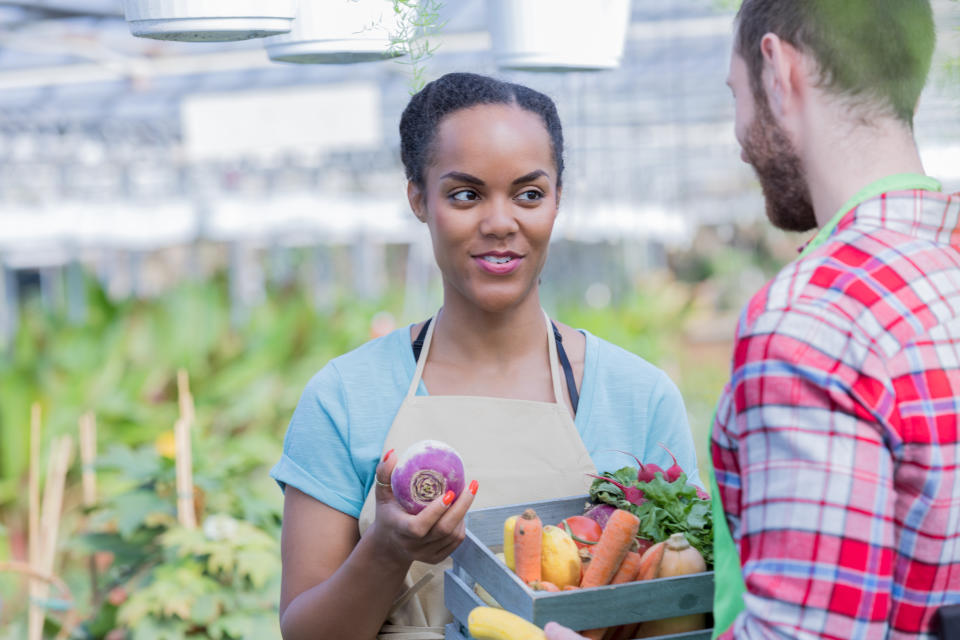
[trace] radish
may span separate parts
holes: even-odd
[[[665,477],[669,483],[678,479],[684,472],[682,468],[678,464],[675,455],[664,445],[658,442],[657,444],[665,450],[672,457],[673,465],[665,471]]]
[[[586,474],[589,476],[612,484],[618,487],[624,494],[626,500],[632,504],[638,506],[642,504],[646,501],[643,491],[638,488],[625,486],[618,481],[612,478],[591,474]]]
[[[649,482],[655,479],[658,472],[665,475],[664,469],[653,463],[649,463],[645,464],[641,462],[637,456],[629,452],[620,450],[613,450],[615,451],[632,457],[637,462],[639,469],[638,468],[637,482]]]
[[[605,503],[601,503],[590,507],[584,514],[584,516],[593,520],[599,524],[604,529],[609,518],[616,509],[614,506]]]
[[[391,485],[394,496],[408,513],[416,514],[423,510],[429,503],[451,491],[457,496],[463,491],[465,474],[462,459],[454,449],[445,443],[434,440],[422,440],[410,446],[399,458],[391,476]]]

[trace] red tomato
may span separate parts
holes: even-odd
[[[588,542],[597,542],[602,534],[602,529],[597,522],[584,516],[570,516],[556,526],[566,531],[569,530],[575,538],[575,544],[580,548],[587,548],[591,546]],[[576,538],[587,541],[587,543],[577,541]]]

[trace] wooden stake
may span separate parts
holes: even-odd
[[[96,503],[96,473],[94,467],[96,456],[96,421],[93,412],[87,412],[80,417],[79,424],[79,438],[81,455],[82,473],[83,505],[88,509],[92,508]],[[99,601],[99,581],[95,554],[91,553],[88,562],[88,568],[91,584],[91,604]],[[84,530],[88,530],[88,522],[85,516],[82,526]]]
[[[189,375],[186,369],[180,368],[177,374],[178,397],[180,418],[186,421],[191,427],[195,421],[195,406],[190,389],[189,380]]]
[[[29,454],[29,476],[28,499],[29,503],[28,524],[28,557],[31,570],[38,574],[42,572],[40,565],[40,539],[39,516],[40,509],[39,488],[39,456],[41,421],[42,417],[40,404],[35,402],[31,408]],[[42,634],[43,612],[36,603],[39,598],[42,583],[34,579],[29,580],[28,636],[29,640],[39,640]]]
[[[195,529],[197,524],[194,508],[194,494],[192,472],[192,455],[190,433],[190,424],[182,418],[176,421],[174,429],[175,434],[176,462],[177,505],[178,519],[181,525],[188,529]]]
[[[48,466],[40,522],[42,533],[40,543],[39,571],[52,576],[55,561],[66,477],[73,453],[73,439],[68,435],[64,435],[56,440],[52,449]],[[39,626],[30,626],[30,631],[37,633],[31,640],[40,640],[44,615],[42,601],[47,598],[49,591],[49,584],[41,584],[37,589],[36,600],[31,602],[31,607],[36,606],[39,610]],[[33,623],[33,616],[29,622]]]
[[[79,423],[80,447],[81,452],[83,499],[84,506],[89,508],[96,504],[96,474],[94,468],[94,464],[96,456],[96,421],[93,412],[88,412],[81,416]]]

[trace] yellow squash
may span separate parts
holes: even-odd
[[[543,527],[541,554],[541,579],[554,584],[561,590],[567,586],[578,586],[580,581],[581,562],[578,548],[570,535],[558,527],[551,525]]]
[[[468,628],[470,636],[477,640],[546,640],[546,634],[538,627],[518,616],[505,610],[486,607],[477,607],[472,610],[468,617]]]
[[[503,550],[505,562],[508,567],[511,571],[515,571],[514,548],[514,533],[518,516],[514,515],[506,519],[504,523],[504,535]]]

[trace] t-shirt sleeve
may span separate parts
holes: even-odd
[[[359,517],[364,500],[364,484],[356,470],[350,450],[348,415],[341,379],[335,365],[331,362],[312,378],[305,388],[291,419],[284,441],[283,454],[270,473],[283,490],[290,485],[335,509],[353,517]]]
[[[657,464],[666,469],[674,463],[668,454],[656,443],[661,443],[673,453],[679,465],[685,472],[690,483],[704,488],[697,466],[696,451],[682,396],[676,384],[662,371],[652,390],[648,414],[651,436],[648,440],[649,461]]]

